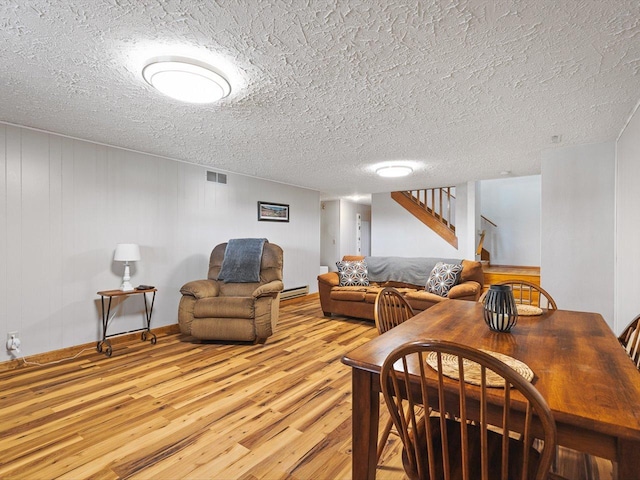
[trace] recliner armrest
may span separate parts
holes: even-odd
[[[278,280],[274,280],[258,287],[252,294],[253,297],[256,298],[267,296],[272,296],[274,297],[284,289],[283,281]]]
[[[198,299],[210,297],[217,297],[219,294],[219,286],[217,280],[204,279],[206,280],[197,280],[186,283],[180,290],[183,295],[192,296]]]

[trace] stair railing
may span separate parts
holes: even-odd
[[[425,212],[433,217],[448,228],[455,232],[454,216],[455,214],[455,197],[452,191],[455,192],[455,187],[440,187],[436,188],[413,190],[402,192],[415,203],[425,210]]]
[[[480,260],[490,263],[490,252],[492,248],[492,242],[497,226],[495,223],[483,215],[481,215],[481,228],[482,228],[478,245],[476,252],[476,256],[480,256]]]
[[[484,249],[484,243],[486,232],[485,230],[481,230],[480,237],[478,245],[476,251],[476,256],[480,257],[481,254]]]

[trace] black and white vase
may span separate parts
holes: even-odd
[[[484,319],[491,330],[499,332],[508,332],[517,324],[517,310],[511,287],[507,285],[490,285],[489,289],[484,300]]]

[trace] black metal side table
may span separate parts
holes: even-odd
[[[116,290],[100,291],[96,293],[101,296],[102,314],[102,324],[103,338],[96,344],[97,351],[101,353],[104,351],[105,355],[109,357],[112,355],[112,347],[109,338],[117,336],[142,331],[141,340],[146,341],[149,337],[152,344],[156,344],[156,335],[150,330],[151,320],[155,298],[157,290],[156,288],[127,291]],[[110,313],[112,300],[114,297],[136,295],[142,293],[145,307],[146,327],[112,334],[107,334]],[[150,308],[148,305],[146,293],[153,293]],[[105,298],[108,298],[108,305],[105,311]]]

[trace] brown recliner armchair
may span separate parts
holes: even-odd
[[[181,332],[203,340],[244,341],[251,341],[255,343],[264,343],[274,332],[278,317],[280,294],[284,287],[282,281],[283,251],[278,245],[266,242],[263,247],[260,265],[259,282],[235,283],[218,280],[225,254],[227,243],[217,245],[212,251],[209,264],[208,279],[188,282],[181,289],[182,297],[179,305],[178,320]]]

